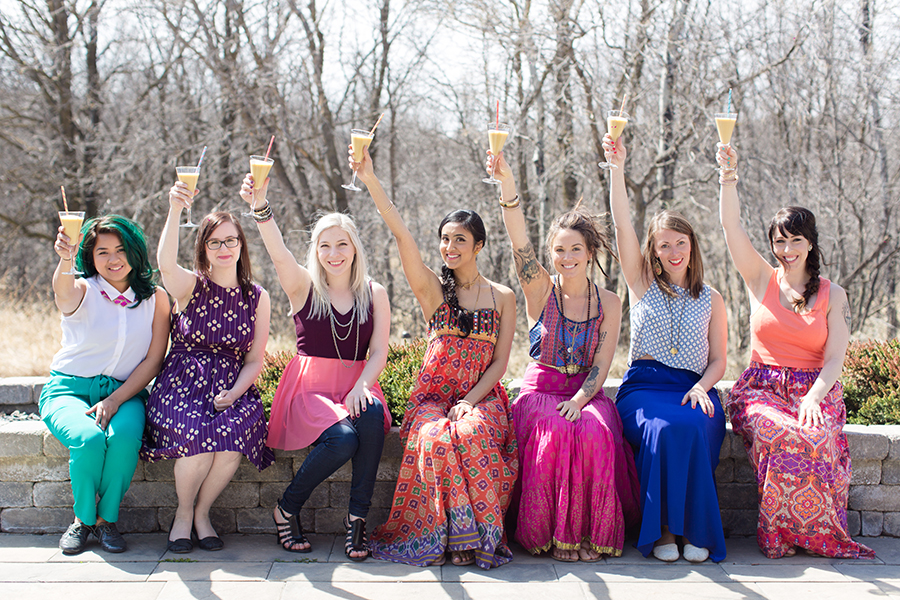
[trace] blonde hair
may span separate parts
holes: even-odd
[[[323,216],[316,222],[310,235],[310,242],[307,253],[307,269],[310,275],[312,284],[312,292],[310,317],[315,318],[323,317],[330,314],[330,300],[325,271],[318,258],[317,249],[319,239],[324,231],[337,226],[347,234],[355,250],[355,255],[351,265],[350,288],[354,298],[354,314],[359,323],[365,323],[368,318],[368,309],[372,300],[372,296],[367,269],[367,261],[356,224],[350,216],[340,213],[330,213]]]
[[[670,230],[687,236],[691,247],[691,251],[687,275],[686,287],[693,298],[698,299],[704,285],[703,280],[704,272],[701,251],[693,227],[681,214],[671,210],[663,210],[656,214],[651,220],[649,225],[643,252],[645,259],[643,268],[645,274],[649,273],[649,277],[655,280],[658,286],[667,296],[677,296],[669,283],[668,276],[663,269],[659,275],[654,270],[654,262],[659,260],[655,250],[655,242],[656,234],[662,230]]]

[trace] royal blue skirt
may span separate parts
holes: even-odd
[[[616,398],[616,405],[622,419],[625,437],[635,449],[635,460],[640,482],[642,520],[637,548],[645,557],[650,555],[654,544],[661,536],[661,527],[666,524],[672,534],[685,536],[695,546],[707,548],[713,561],[718,562],[725,558],[726,550],[715,481],[715,473],[725,432],[724,413],[716,389],[709,390],[709,396],[715,407],[714,415],[711,419],[699,407],[692,409],[689,403],[682,406],[681,401],[689,389],[701,378],[692,371],[672,368],[653,360],[635,360],[626,372]]]

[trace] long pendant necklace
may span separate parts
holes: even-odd
[[[687,289],[683,293],[676,288],[676,292],[681,300],[678,320],[677,331],[674,322],[674,315],[672,309],[672,300],[670,296],[666,295],[667,307],[669,314],[670,325],[669,334],[670,348],[669,352],[673,356],[677,355],[679,351],[679,346],[681,331],[687,296]]]
[[[564,353],[564,360],[565,364],[563,368],[567,376],[567,378],[581,371],[583,358],[576,363],[572,359],[574,348],[579,331],[579,323],[574,321],[570,337],[570,345],[566,344],[565,334],[568,332],[568,326],[564,310],[564,303],[561,285],[555,282],[554,291],[558,290],[559,305],[561,318],[560,323],[560,339]],[[591,284],[588,279],[587,302],[587,313],[585,321],[583,323],[585,331],[589,327],[589,323],[591,310]]]
[[[347,340],[351,332],[351,329],[347,329],[346,333],[342,338],[336,331],[336,327],[340,328],[350,328],[355,319],[355,310],[351,311],[350,320],[345,324],[340,322],[335,315],[333,306],[329,302],[329,307],[331,326],[334,333],[338,340],[343,341]]]
[[[359,319],[356,319],[356,309],[352,310],[351,315],[351,320],[345,325],[340,324],[335,317],[333,307],[329,298],[330,320],[329,318],[333,340],[337,356],[343,367],[350,369],[355,362],[358,351],[359,334],[360,326]],[[355,346],[353,354],[350,358],[350,364],[345,363],[339,348],[338,340],[345,341],[350,335],[352,328],[347,331],[346,335],[342,338],[337,334],[336,327],[336,323],[341,326],[350,328],[355,320],[356,326]]]

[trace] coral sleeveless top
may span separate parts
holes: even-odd
[[[798,314],[782,305],[779,299],[778,271],[775,270],[769,282],[762,303],[750,317],[751,341],[751,361],[780,367],[799,368],[821,368],[824,363],[824,349],[828,334],[827,315],[830,293],[830,281],[820,277],[820,284],[815,304],[808,313]]]

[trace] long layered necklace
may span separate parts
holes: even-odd
[[[334,308],[329,299],[329,318],[334,345],[338,357],[343,367],[348,368],[352,367],[358,352],[359,333],[360,327],[359,321],[356,317],[355,305],[351,312],[350,320],[345,324],[339,322],[334,313]],[[351,333],[354,320],[356,324],[355,348],[353,354],[350,358],[350,364],[345,363],[339,348],[338,341],[342,342],[347,340]],[[343,328],[347,328],[346,334],[342,337],[337,332],[338,327]]]
[[[675,316],[673,310],[673,306],[674,302],[670,296],[666,295],[666,299],[670,322],[669,335],[670,348],[669,352],[673,356],[677,355],[679,351],[679,345],[683,320],[687,298],[687,290],[684,290],[684,293],[676,289],[676,292],[680,299],[680,308],[678,318],[677,329],[675,323]]]
[[[588,279],[587,308],[586,320],[582,322],[573,322],[569,342],[571,343],[566,344],[565,334],[568,332],[568,323],[565,316],[563,295],[561,287],[558,282],[554,282],[554,292],[558,292],[560,315],[560,341],[562,344],[565,364],[563,368],[568,378],[582,371],[587,365],[583,364],[585,352],[581,359],[577,362],[573,361],[574,347],[578,336],[581,332],[579,328],[586,332],[590,325],[592,286]]]

